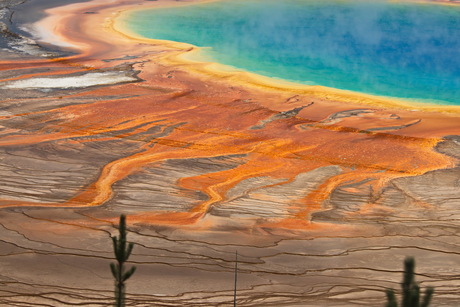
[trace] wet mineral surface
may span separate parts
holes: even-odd
[[[26,13],[45,9],[42,3],[15,1],[2,6],[0,65],[0,304],[4,306],[108,306],[112,304],[113,281],[108,264],[113,261],[111,235],[116,235],[119,214],[127,214],[130,241],[136,243],[130,262],[139,268],[128,284],[128,306],[230,306],[233,302],[235,252],[238,252],[238,306],[384,306],[386,288],[398,289],[402,276],[402,261],[407,255],[416,257],[419,285],[435,287],[434,306],[456,306],[458,301],[460,248],[458,233],[460,213],[460,111],[456,109],[406,107],[325,94],[315,90],[289,89],[242,83],[239,76],[203,74],[196,64],[173,60],[183,49],[130,38],[115,31],[110,22],[114,12],[135,6],[161,4],[132,0],[123,4],[95,1],[51,9],[55,36],[78,46],[64,51],[32,37]],[[47,7],[66,4],[71,1],[53,1]],[[15,12],[22,12],[21,18],[15,19]]]

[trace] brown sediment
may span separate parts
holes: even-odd
[[[141,82],[82,89],[84,93],[74,93],[65,98],[91,97],[88,103],[67,105],[41,111],[2,116],[1,120],[30,117],[43,127],[38,130],[5,134],[0,141],[0,146],[5,148],[57,142],[98,143],[121,140],[131,144],[130,152],[97,167],[100,171],[91,182],[82,182],[81,190],[60,203],[2,199],[0,207],[91,207],[103,205],[114,199],[114,185],[140,172],[168,161],[240,155],[238,167],[178,178],[178,188],[206,195],[206,200],[196,201],[184,211],[143,213],[142,222],[174,225],[192,223],[205,216],[216,206],[226,206],[228,192],[246,180],[263,177],[281,181],[272,186],[283,186],[303,174],[328,166],[338,166],[342,172],[316,182],[315,187],[292,201],[288,216],[273,220],[271,225],[309,227],[312,213],[323,210],[332,192],[344,185],[365,180],[372,191],[371,202],[376,201],[392,179],[420,175],[430,171],[454,167],[458,161],[433,150],[443,136],[460,134],[459,108],[405,103],[400,101],[315,86],[303,86],[273,81],[253,74],[225,70],[217,64],[199,63],[186,59],[196,49],[190,45],[143,39],[124,33],[117,20],[123,12],[159,5],[187,5],[193,2],[159,1],[155,2],[135,1],[108,4],[98,0],[87,3],[74,4],[49,10],[50,16],[38,24],[58,40],[72,46],[78,54],[64,58],[36,60],[18,63],[0,62],[0,69],[32,71],[0,81],[12,81],[43,76],[57,78],[63,75],[105,69],[114,69],[114,65],[128,64],[138,71]],[[110,100],[105,96],[130,94],[129,98]],[[36,67],[56,68],[49,72],[33,73]],[[87,10],[98,14],[84,14]]]
[[[385,289],[400,287],[402,261],[407,254],[417,257],[417,279],[423,287],[436,286],[433,305],[458,306],[458,249],[460,128],[458,108],[413,105],[316,87],[308,88],[271,82],[253,75],[216,70],[217,65],[197,63],[183,58],[190,47],[133,38],[113,28],[114,19],[126,10],[162,5],[185,5],[193,1],[128,1],[108,3],[101,0],[48,10],[51,18],[40,24],[59,40],[75,45],[74,55],[60,58],[30,57],[0,61],[0,222],[0,282],[0,305],[11,306],[106,306],[114,295],[108,264],[113,258],[110,236],[119,233],[114,227],[121,213],[128,215],[128,241],[136,243],[130,259],[138,268],[127,288],[127,304],[142,306],[153,304],[168,306],[225,306],[233,304],[234,252],[238,250],[238,306],[378,306],[385,298]],[[132,76],[131,81],[101,80],[97,85],[85,86],[84,78],[94,73],[108,74],[106,78]],[[63,86],[57,81],[70,76],[82,84]],[[47,86],[28,88],[19,81],[32,80]]]

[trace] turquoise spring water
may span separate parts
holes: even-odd
[[[423,102],[456,105],[460,105],[460,7],[426,4],[393,3],[381,1],[341,0],[227,0],[179,7],[139,11],[132,14],[127,21],[130,30],[149,38],[183,42],[206,48],[204,53],[209,60],[267,76],[305,84],[318,85],[382,96],[395,97]]]

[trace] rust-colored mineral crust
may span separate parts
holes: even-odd
[[[436,287],[434,302],[453,307],[458,300],[460,173],[460,108],[419,105],[318,87],[304,87],[278,83],[245,73],[222,71],[212,65],[188,61],[183,55],[195,51],[189,45],[157,42],[129,36],[116,21],[118,16],[131,9],[162,5],[184,5],[175,1],[93,1],[48,9],[49,16],[38,24],[45,41],[73,46],[74,54],[63,58],[31,56],[0,60],[0,89],[2,94],[0,116],[0,204],[1,232],[0,305],[17,306],[31,304],[100,306],[110,301],[112,283],[108,266],[111,251],[109,235],[120,214],[127,214],[130,240],[136,243],[132,259],[140,267],[128,284],[128,298],[137,306],[223,306],[231,302],[233,259],[235,249],[241,255],[239,297],[242,306],[326,306],[383,305],[385,287],[398,288],[403,256],[412,254],[417,260],[418,280]]]

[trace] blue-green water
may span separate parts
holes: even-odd
[[[214,61],[267,76],[308,84],[312,84],[384,96],[396,97],[424,102],[460,105],[460,7],[425,4],[391,3],[382,1],[286,0],[226,0],[216,2],[178,7],[139,11],[130,16],[128,24],[131,30],[149,38],[184,42],[207,48],[205,53]]]

